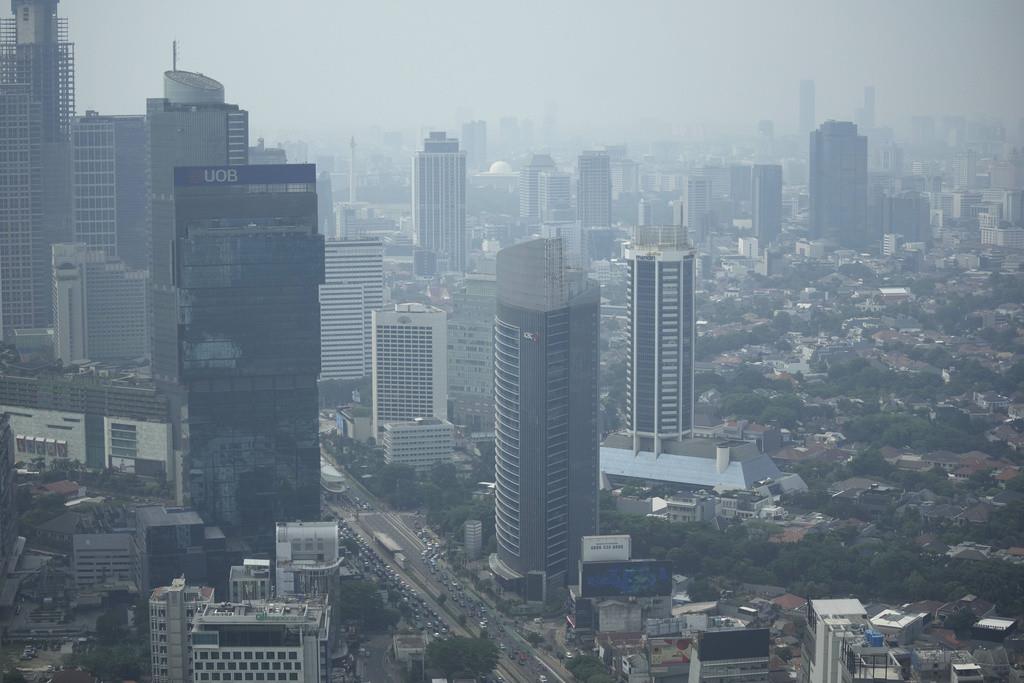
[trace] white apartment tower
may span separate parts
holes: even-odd
[[[372,344],[373,432],[376,437],[387,422],[408,422],[420,417],[447,420],[447,316],[443,310],[418,303],[397,304],[391,309],[373,312],[373,331]]]
[[[610,159],[607,151],[583,151],[578,158],[577,217],[584,228],[602,228],[611,226],[612,186]]]
[[[447,137],[445,132],[431,132],[425,141],[423,150],[416,153],[413,162],[413,221],[417,242],[420,247],[436,254],[439,272],[464,272],[466,264],[466,152],[459,149],[459,140]]]
[[[383,245],[379,239],[350,239],[325,241],[325,282],[320,288],[321,324],[321,378],[340,380],[357,379],[371,374],[372,350],[372,312],[384,306]]]
[[[151,652],[151,676],[153,683],[191,683],[193,679],[190,633],[194,616],[203,606],[214,601],[214,588],[187,586],[184,577],[173,580],[171,585],[154,589],[149,599]]]
[[[707,232],[711,200],[711,187],[708,179],[700,176],[690,175],[686,179],[683,189],[683,194],[681,206],[681,223],[686,229],[690,239],[695,243],[702,242]]]

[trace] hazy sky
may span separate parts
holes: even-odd
[[[327,136],[372,125],[395,129],[453,125],[460,106],[494,123],[502,115],[528,116],[540,124],[546,101],[556,104],[559,129],[612,135],[646,118],[666,121],[677,127],[700,125],[751,132],[760,118],[773,119],[780,135],[796,128],[798,80],[807,76],[817,81],[818,118],[852,118],[866,83],[877,86],[877,121],[901,125],[914,113],[979,113],[1003,117],[1014,132],[1024,110],[1020,71],[1024,63],[1024,0],[631,0],[507,0],[503,2],[451,0],[61,0],[61,13],[69,18],[77,59],[77,109],[116,113],[143,113],[145,98],[161,95],[161,73],[171,65],[171,39],[180,41],[179,68],[204,72],[225,84],[228,100],[250,110],[253,132],[275,140],[284,135]]]

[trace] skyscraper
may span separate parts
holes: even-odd
[[[53,246],[54,350],[56,357],[65,363],[85,360],[108,361],[138,359],[148,352],[147,320],[148,314],[148,285],[145,271],[128,269],[123,261],[112,256],[102,247],[91,248],[84,244],[57,244]]]
[[[555,221],[568,221],[576,219],[572,212],[571,195],[571,178],[568,173],[552,170],[540,172],[538,179],[538,184],[540,208],[539,213],[540,222]]]
[[[549,589],[563,584],[577,565],[581,536],[595,533],[597,519],[598,447],[599,285],[565,266],[561,239],[535,239],[503,249],[497,256],[497,313],[495,321],[495,434],[496,490],[495,503],[497,551],[489,564],[502,583],[530,600],[544,600]]]
[[[417,418],[432,418],[447,419],[447,328],[446,315],[443,310],[417,303],[403,303],[386,310],[373,312],[372,364],[373,424],[374,436],[378,435],[386,422],[410,422]]]
[[[828,120],[810,135],[809,208],[809,231],[812,238],[823,240],[834,247],[861,248],[868,244],[867,223],[867,138],[859,134],[855,123]]]
[[[864,99],[863,106],[856,111],[856,122],[859,127],[864,130],[869,130],[875,127],[875,87],[870,85],[864,87]]]
[[[693,429],[694,295],[695,253],[686,241],[685,230],[678,226],[648,226],[636,228],[635,234],[625,253],[628,267],[627,312],[630,350],[627,360],[627,427],[633,437],[634,453],[643,450],[660,455],[663,441],[680,439]]]
[[[467,171],[475,172],[487,171],[487,130],[486,121],[480,120],[475,120],[462,123],[462,143],[466,152],[466,159]]]
[[[584,229],[610,227],[611,221],[612,187],[610,161],[608,153],[604,151],[584,151],[578,158],[577,217]]]
[[[42,310],[46,302],[41,292],[45,284],[38,280],[40,252],[48,250],[49,244],[42,232],[41,145],[39,103],[33,96],[30,86],[0,84],[0,147],[9,152],[0,156],[0,175],[5,179],[0,185],[0,201],[5,208],[0,213],[0,317],[5,338],[15,329],[43,326],[48,314]]]
[[[752,181],[752,225],[754,234],[764,247],[776,241],[781,233],[782,199],[782,167],[778,165],[758,165],[753,166],[751,177]]]
[[[699,243],[703,242],[709,230],[711,202],[711,184],[706,177],[695,175],[688,175],[683,186],[683,197],[680,205],[681,209],[680,224],[685,227],[688,238],[694,243]]]
[[[460,288],[452,293],[452,311],[447,320],[448,354],[448,397],[450,404],[450,419],[470,432],[492,432],[494,422],[493,391],[493,336],[496,305],[496,285],[494,275],[474,274],[466,275]]]
[[[320,290],[321,318],[321,379],[356,379],[369,375],[372,367],[372,312],[384,306],[383,243],[378,239],[354,239],[350,240],[328,240],[325,244],[325,281]]]
[[[318,375],[320,370],[320,309],[317,292],[324,279],[324,241],[317,231],[314,165],[257,165],[175,168],[175,233],[172,280],[179,305],[155,310],[158,348],[175,350],[170,369],[165,354],[154,357],[154,374],[177,378],[187,401],[187,478],[191,501],[207,523],[239,528],[239,532],[269,538],[276,520],[319,519]]]
[[[243,165],[248,163],[248,112],[225,102],[223,85],[204,75],[182,71],[166,71],[163,78],[164,97],[147,99],[148,205],[148,237],[147,252],[151,283],[153,311],[173,309],[176,305],[171,266],[172,245],[175,240],[175,196],[174,167],[218,165]],[[178,350],[169,331],[157,331],[155,320],[150,331],[154,373],[155,379],[175,381],[176,375],[161,377],[159,373],[165,370],[176,372]],[[170,343],[160,348],[161,339]]]
[[[882,208],[882,234],[895,234],[902,235],[906,242],[927,242],[931,240],[930,210],[928,199],[923,195],[915,191],[906,191],[893,196],[886,196],[883,201]]]
[[[94,248],[102,248],[109,257],[119,257],[132,269],[143,270],[148,267],[145,227],[146,217],[146,124],[144,116],[105,116],[89,110],[84,117],[75,117],[71,124],[71,151],[72,241]]]
[[[519,210],[519,216],[532,226],[538,223],[542,220],[541,182],[540,178],[543,173],[556,172],[556,166],[549,154],[533,154],[529,164],[520,170],[518,180]]]
[[[318,202],[318,219],[319,223],[318,232],[327,239],[337,236],[337,224],[334,211],[333,192],[330,172],[324,171],[318,174],[316,186]]]
[[[0,159],[4,211],[0,212],[0,308],[4,330],[48,326],[52,317],[52,288],[50,284],[50,246],[70,238],[70,181],[68,145],[69,125],[74,112],[74,45],[68,41],[66,19],[57,17],[58,0],[11,0],[12,17],[0,20],[0,139],[6,152]]]
[[[815,82],[812,80],[801,80],[799,90],[799,136],[809,135],[816,127],[815,98]]]
[[[459,149],[459,140],[448,138],[444,132],[431,132],[425,141],[423,150],[416,153],[413,162],[413,219],[418,246],[437,254],[439,272],[464,272],[466,263],[466,152]]]

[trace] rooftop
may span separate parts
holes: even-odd
[[[736,441],[726,442],[730,448],[729,461],[723,472],[718,472],[717,450],[723,443],[708,439],[687,439],[663,443],[663,451],[659,457],[648,451],[633,452],[632,436],[622,433],[609,435],[600,448],[600,465],[602,474],[654,481],[663,481],[711,488],[718,487],[726,489],[747,489],[766,479],[782,477],[782,473],[768,455],[759,452],[754,442]]]

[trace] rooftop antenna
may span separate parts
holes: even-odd
[[[177,72],[177,67],[178,47],[177,40],[172,40],[172,70]]]

